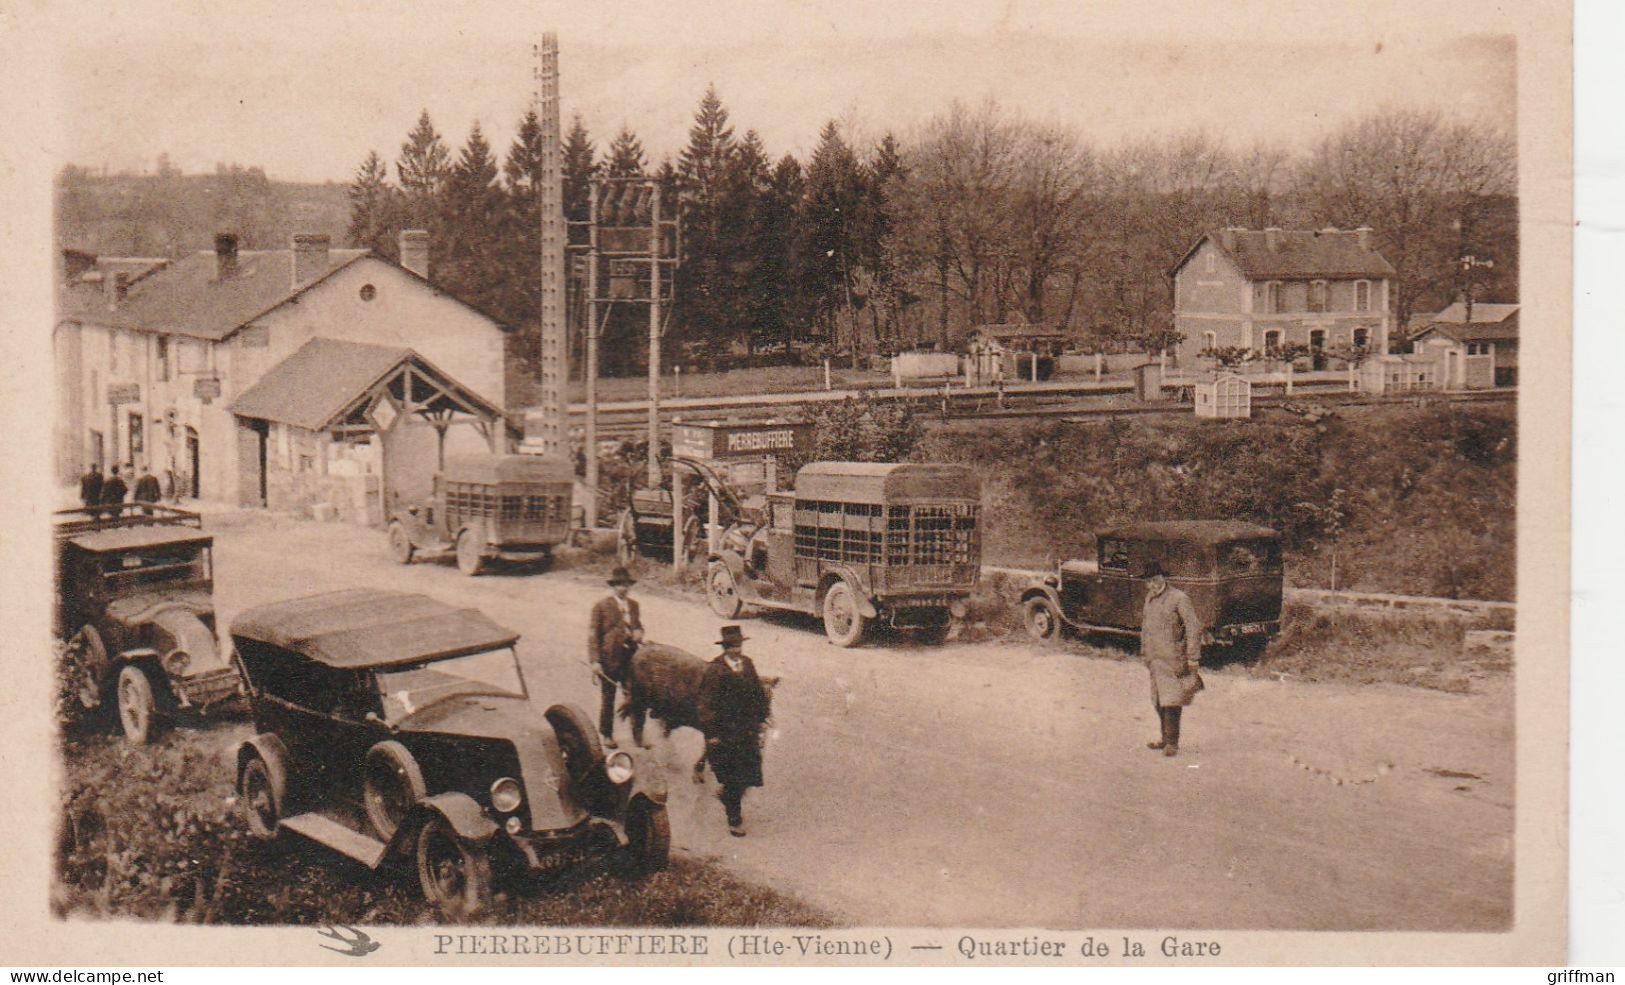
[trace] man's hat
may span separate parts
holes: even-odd
[[[621,585],[632,585],[636,583],[636,579],[632,576],[624,566],[615,566],[607,583],[612,586]]]
[[[725,647],[742,645],[743,641],[747,639],[743,634],[740,625],[724,625],[721,629],[721,638],[716,642]]]

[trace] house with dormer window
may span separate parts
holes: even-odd
[[[1358,348],[1377,353],[1386,352],[1391,328],[1390,285],[1396,271],[1373,245],[1372,229],[1286,230],[1272,227],[1257,231],[1231,227],[1203,234],[1170,271],[1175,283],[1174,327],[1183,337],[1175,352],[1179,365],[1192,366],[1203,351],[1231,348],[1250,350],[1263,355],[1293,344],[1304,346],[1318,365],[1326,353]]]

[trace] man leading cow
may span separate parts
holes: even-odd
[[[604,746],[616,749],[613,731],[617,688],[623,684],[629,660],[643,639],[643,630],[637,601],[630,597],[630,590],[635,581],[626,568],[617,566],[608,581],[613,593],[594,604],[589,622],[588,659],[601,692],[599,727]]]

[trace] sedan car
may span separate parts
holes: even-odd
[[[670,838],[662,774],[631,751],[606,756],[588,718],[572,704],[537,705],[521,672],[515,648],[519,636],[473,609],[457,608],[419,594],[354,588],[263,606],[240,614],[230,627],[258,734],[238,748],[237,785],[251,835],[269,841],[290,830],[375,869],[394,857],[414,861],[424,895],[450,918],[467,918],[490,899],[493,871],[550,872],[595,857],[612,856],[633,874],[665,868]]]

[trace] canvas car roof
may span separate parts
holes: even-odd
[[[979,502],[981,496],[980,481],[976,473],[966,466],[950,464],[904,463],[814,462],[803,467],[797,474],[795,492],[798,499],[885,504],[915,500],[967,499]]]
[[[1224,520],[1182,520],[1135,523],[1097,531],[1097,538],[1114,538],[1142,541],[1177,541],[1200,544],[1212,544],[1244,539],[1275,538],[1280,535],[1271,528],[1240,521]]]
[[[184,545],[209,545],[212,541],[212,535],[193,528],[169,524],[129,527],[89,531],[66,538],[78,550],[95,553],[122,551],[157,546]]]
[[[290,650],[327,665],[342,668],[366,668],[411,664],[481,652],[514,644],[519,634],[495,623],[477,609],[454,607],[425,595],[376,589],[349,589],[265,605],[244,611],[232,623],[230,634]]]

